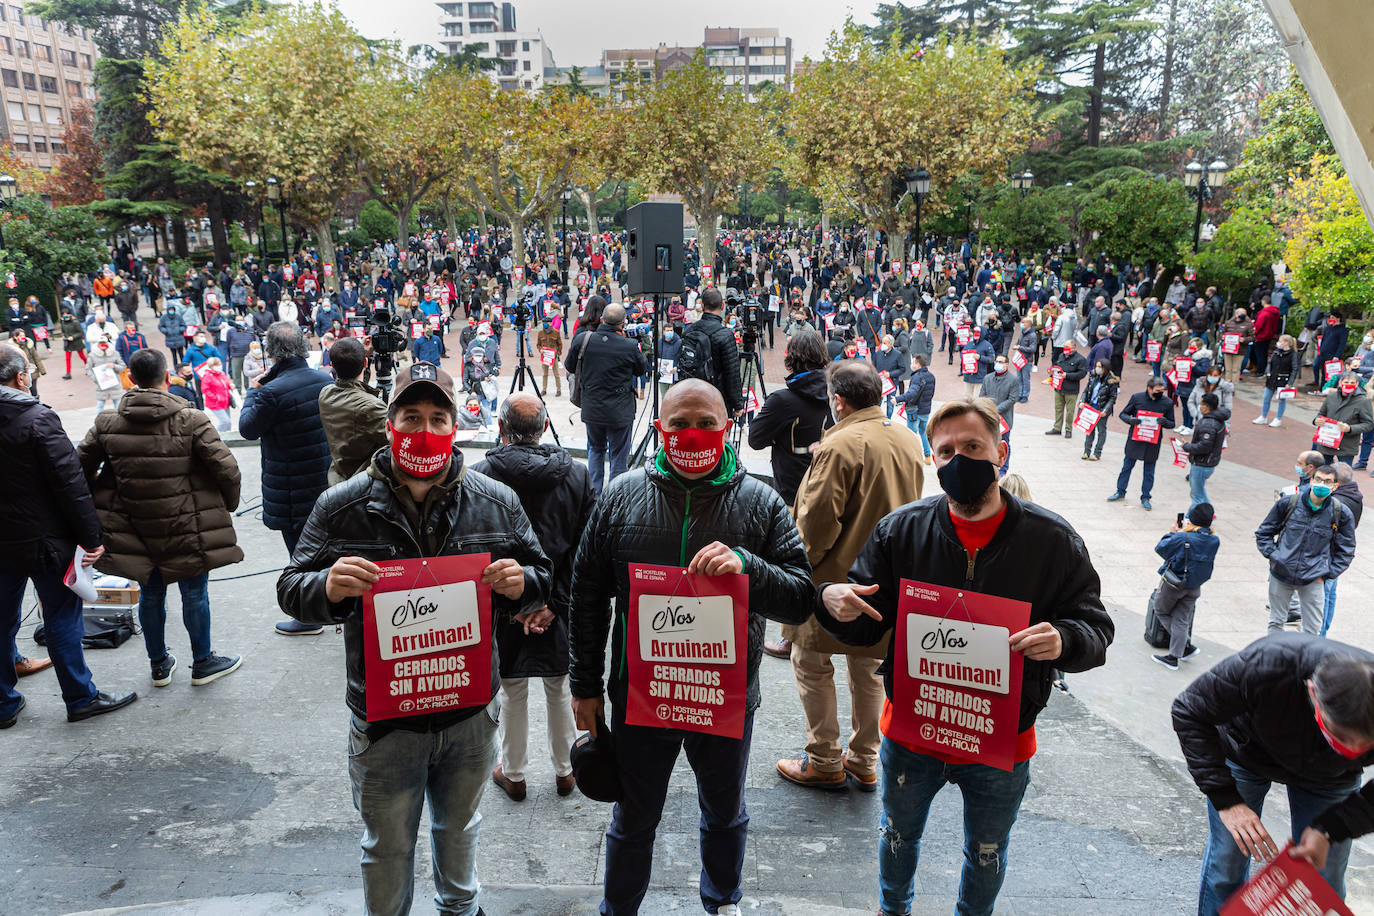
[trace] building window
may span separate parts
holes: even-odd
[[[490,18],[495,19],[497,16],[497,9],[495,4],[490,2],[477,2],[468,4],[468,19],[483,18]]]
[[[463,27],[461,23],[450,23],[445,25],[444,33],[445,37],[459,37],[463,35]]]
[[[3,79],[3,86],[11,88],[18,88],[19,85],[18,74],[16,70],[6,68],[0,71],[0,75]]]
[[[77,58],[75,50],[65,49],[59,49],[59,55],[61,63],[65,66],[77,67]]]
[[[515,41],[500,41],[498,44],[498,54],[503,57],[512,57],[515,53]]]
[[[51,150],[54,155],[65,155],[67,152],[67,148],[64,141],[53,140],[51,143]]]
[[[25,72],[21,74],[21,77],[24,89],[32,91],[36,91],[37,87],[37,82],[35,74]]]
[[[47,153],[48,149],[47,144],[47,138],[42,136],[35,135],[33,138],[33,151],[37,153]]]
[[[21,121],[25,120],[25,112],[23,103],[15,101],[7,101],[7,112],[8,116],[11,121]]]
[[[79,99],[82,95],[81,85],[78,81],[66,80],[65,83],[66,93],[70,99]]]
[[[442,5],[441,9],[444,14],[449,17],[462,17],[462,3],[448,3]]]
[[[6,36],[0,36],[0,52],[10,56],[13,53],[11,39]]]
[[[25,134],[13,134],[12,137],[13,144],[16,151],[26,152],[30,151],[29,135]]]
[[[41,105],[35,104],[30,104],[29,108],[30,110],[29,120],[35,123],[42,123],[43,119],[43,110]]]
[[[81,61],[80,65],[81,69],[89,70],[92,69],[92,58],[90,54],[82,54],[80,57]]]
[[[84,94],[86,99],[91,100],[95,100],[95,92],[93,84],[85,84],[84,89]]]
[[[526,40],[527,41],[522,41],[522,52],[530,52],[530,42]]]
[[[45,28],[44,20],[39,15],[29,15],[29,23],[32,28],[43,29]]]
[[[51,125],[61,125],[63,122],[61,107],[45,106],[45,122]]]
[[[58,85],[55,77],[47,76],[41,76],[40,80],[42,91],[47,93],[58,94]]]
[[[11,20],[17,25],[22,25],[24,21],[22,7],[12,5],[10,8]]]
[[[52,49],[50,45],[34,43],[34,49],[37,59],[43,61],[52,62],[53,58]]]
[[[24,58],[29,58],[31,55],[28,42],[24,40],[17,39],[14,41],[16,56]]]
[[[7,15],[4,6],[0,4],[0,21],[7,21]]]
[[[525,71],[529,71],[532,69],[530,61],[526,60],[523,63],[523,68]]]
[[[470,22],[469,29],[470,34],[480,34],[493,33],[497,30],[494,22]]]

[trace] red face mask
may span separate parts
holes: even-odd
[[[681,430],[668,430],[663,428],[661,420],[656,420],[655,425],[663,437],[664,444],[663,449],[668,462],[674,469],[683,474],[698,474],[712,469],[720,462],[724,449],[724,439],[731,425],[728,420],[724,427],[717,429],[690,428]]]
[[[1330,746],[1339,754],[1348,759],[1355,759],[1363,755],[1367,750],[1356,749],[1342,743],[1329,732],[1324,724],[1320,709],[1314,702],[1314,713],[1319,729]]]
[[[388,421],[388,429],[392,435],[391,454],[396,466],[408,476],[419,478],[429,478],[439,473],[446,466],[452,451],[453,434],[443,435],[426,431],[412,432],[400,432]]]
[[[1346,395],[1351,395],[1357,390],[1357,386],[1353,384],[1339,384],[1339,390]]]

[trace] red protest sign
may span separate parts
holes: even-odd
[[[894,649],[892,714],[887,736],[905,745],[1009,771],[1013,765],[1018,731],[1023,656],[1010,650],[1010,635],[1028,627],[1031,608],[1027,602],[902,578]]]
[[[960,353],[961,374],[970,374],[976,372],[978,367],[978,353],[974,350],[966,350]]]
[[[1291,842],[1274,859],[1231,896],[1219,911],[1219,916],[1293,916],[1297,914],[1313,914],[1317,916],[1355,916],[1313,865],[1304,860],[1292,858],[1288,853]]]
[[[1314,444],[1334,449],[1339,447],[1344,434],[1339,425],[1333,421],[1325,420],[1318,428],[1312,440]]]
[[[323,266],[323,272],[325,277],[328,278],[333,277],[334,273],[334,265],[331,263],[325,263]]]
[[[489,553],[380,562],[380,579],[363,598],[364,671],[368,722],[484,705],[491,700],[491,588],[480,581],[483,570],[492,562]]]
[[[1062,386],[1065,378],[1065,371],[1060,367],[1055,366],[1050,368],[1050,383],[1052,388],[1057,391],[1062,390]]]
[[[542,366],[553,366],[557,355],[555,349],[546,347],[540,349],[541,359]]]
[[[1190,382],[1193,363],[1192,359],[1188,357],[1179,357],[1175,359],[1174,370],[1179,383],[1186,383]]]
[[[687,573],[684,568],[631,563],[628,569],[630,588],[626,635],[626,656],[628,687],[626,722],[632,725],[690,730],[736,738],[742,737],[746,708],[748,632],[748,577],[742,574],[714,576]]]
[[[437,315],[429,315],[427,318],[428,323],[431,328],[437,331],[440,329],[441,323],[441,316]]]
[[[1159,442],[1161,437],[1161,427],[1159,421],[1163,413],[1148,411],[1138,411],[1136,415],[1140,422],[1132,426],[1131,439],[1142,442],[1153,444]]]
[[[1278,389],[1277,396],[1279,400],[1286,400],[1295,398],[1297,394],[1297,390],[1296,387],[1286,387]]]
[[[880,395],[885,397],[895,392],[895,386],[889,374],[885,371],[879,373],[882,386]]]
[[[1027,358],[1021,350],[1017,349],[1013,349],[1011,359],[1011,364],[1018,372],[1027,365]]]
[[[1171,438],[1170,442],[1173,454],[1173,465],[1185,469],[1189,466],[1188,456],[1186,452],[1183,448],[1183,443],[1178,438]]]
[[[1337,377],[1343,372],[1343,365],[1340,359],[1334,359],[1326,360],[1323,364],[1324,376],[1329,379]]]
[[[1230,355],[1235,355],[1239,353],[1241,338],[1241,334],[1237,333],[1224,333],[1222,336],[1222,353]]]
[[[1085,403],[1081,404],[1073,422],[1073,426],[1086,434],[1091,432],[1096,426],[1102,416],[1102,412]]]
[[[423,323],[419,321],[411,321],[411,339],[417,339],[421,337],[423,333]]]
[[[1146,358],[1148,362],[1159,362],[1161,357],[1162,347],[1162,342],[1152,340],[1146,342]]]
[[[956,330],[956,339],[958,344],[962,346],[968,343],[971,338],[971,330],[967,325],[961,326]]]

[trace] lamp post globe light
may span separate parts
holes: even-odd
[[[1033,173],[1029,170],[1015,174],[1012,179],[1014,187],[1019,190],[1021,197],[1024,198],[1033,185],[1034,179]]]
[[[266,181],[267,197],[279,210],[281,236],[283,248],[282,258],[283,264],[290,258],[285,217],[285,211],[289,203],[288,199],[283,195],[281,182],[276,177],[269,177]]]
[[[1205,151],[1203,155],[1189,162],[1184,169],[1184,183],[1190,194],[1194,196],[1197,202],[1195,214],[1193,240],[1193,252],[1197,252],[1200,246],[1203,203],[1212,197],[1213,190],[1224,186],[1229,165],[1219,158],[1205,165],[1203,163],[1206,158]]]
[[[931,175],[919,162],[916,169],[907,171],[905,178],[908,193],[914,198],[916,208],[914,234],[916,245],[915,259],[918,263],[922,260],[923,252],[921,229],[921,209],[922,201],[929,193],[931,181]]]
[[[17,196],[17,179],[9,174],[0,174],[0,209],[8,210],[13,201]],[[0,227],[0,249],[5,247],[2,227]]]

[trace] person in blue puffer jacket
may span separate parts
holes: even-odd
[[[1171,670],[1177,670],[1180,660],[1191,659],[1199,650],[1189,639],[1201,586],[1211,578],[1220,541],[1211,531],[1215,511],[1210,503],[1203,502],[1192,506],[1182,527],[1176,523],[1156,546],[1155,550],[1164,560],[1159,569],[1161,577],[1155,596],[1155,619],[1171,634],[1168,654],[1153,656],[1156,662]]]

